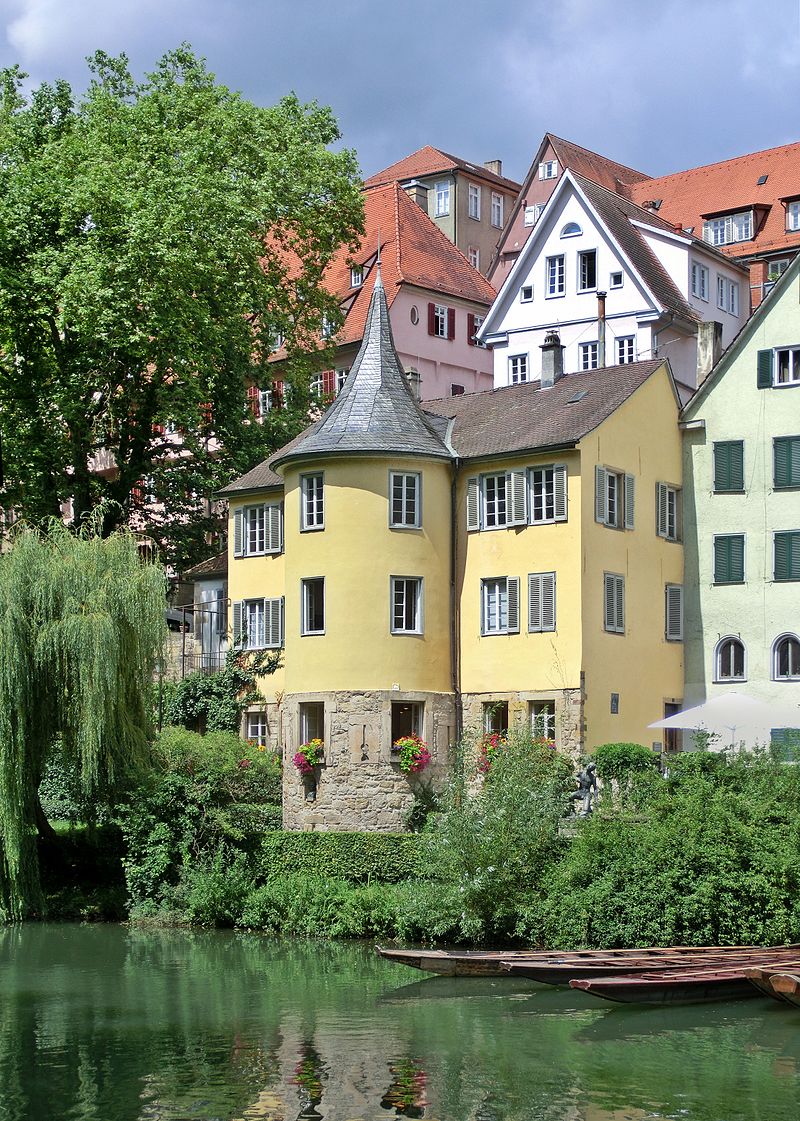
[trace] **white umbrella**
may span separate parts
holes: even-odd
[[[743,693],[730,691],[676,714],[650,724],[649,728],[661,728],[705,730],[724,739],[724,746],[733,746],[742,741],[757,742],[769,742],[771,729],[800,728],[800,708],[767,702]]]

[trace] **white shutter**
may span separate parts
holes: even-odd
[[[243,509],[237,509],[234,513],[234,556],[238,557],[243,555],[244,536],[243,519]]]
[[[635,483],[634,476],[630,474],[625,474],[625,529],[634,529]]]
[[[278,553],[282,551],[282,513],[280,504],[265,505],[265,551],[269,553]]]
[[[519,610],[520,588],[520,581],[519,577],[507,577],[507,614],[508,620],[507,633],[519,633]]]
[[[265,647],[282,647],[281,623],[282,619],[282,600],[278,598],[265,600]]]
[[[607,474],[606,469],[599,465],[596,465],[595,472],[595,521],[602,523],[607,523],[608,519],[608,508],[607,503],[608,495]]]
[[[556,604],[555,600],[556,582],[556,572],[542,574],[541,607],[541,631],[556,631]]]
[[[529,574],[528,601],[528,628],[529,632],[538,632],[542,630],[542,586],[540,574]]]
[[[567,521],[567,469],[565,465],[561,464],[553,467],[554,503],[555,521]]]
[[[506,502],[507,518],[506,523],[508,526],[527,525],[527,470],[514,470],[506,473]]]
[[[232,638],[234,647],[240,645],[242,641],[242,633],[243,601],[234,601],[232,604]]]
[[[659,482],[656,485],[657,492],[656,499],[656,508],[657,524],[656,528],[657,536],[666,538],[668,535],[668,492],[666,484]]]
[[[479,496],[479,477],[472,477],[467,479],[467,531],[476,531],[480,529]]]
[[[624,598],[624,577],[620,576],[614,577],[615,585],[615,617],[616,629],[618,633],[624,633],[625,629]]]
[[[624,577],[606,573],[604,577],[604,626],[607,631],[614,633],[624,633]]]
[[[681,641],[683,637],[683,586],[667,584],[665,588],[665,632],[667,641]]]

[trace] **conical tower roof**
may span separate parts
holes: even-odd
[[[296,459],[331,455],[406,454],[451,459],[451,453],[415,400],[399,360],[393,341],[386,299],[378,266],[361,347],[342,390],[320,420],[272,462],[274,468]]]

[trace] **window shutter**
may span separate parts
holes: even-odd
[[[567,469],[565,465],[555,465],[553,469],[554,501],[555,521],[567,521]]]
[[[282,598],[265,600],[265,645],[269,647],[279,647],[283,646],[281,633],[282,611]]]
[[[716,537],[714,540],[714,571],[713,575],[715,583],[726,583],[730,581],[730,562],[728,544],[728,539],[723,537]]]
[[[506,472],[506,500],[507,518],[506,523],[508,526],[527,525],[527,473],[524,469]]]
[[[606,630],[612,632],[615,630],[615,576],[608,574],[604,574],[604,625]]]
[[[435,304],[431,301],[428,305],[428,331],[429,335],[435,335]]]
[[[665,633],[667,641],[681,641],[683,637],[683,587],[679,585],[673,585],[667,584],[665,588]]]
[[[732,441],[728,443],[729,489],[735,491],[744,491],[743,451],[743,441]]]
[[[772,387],[773,369],[773,354],[772,350],[759,350],[757,356],[757,388],[761,389]]]
[[[556,573],[542,573],[541,610],[541,631],[556,631],[556,605],[555,601]]]
[[[542,578],[540,574],[529,574],[528,617],[528,628],[529,632],[538,632],[542,630]]]
[[[617,632],[624,633],[625,629],[624,600],[624,578],[621,576],[614,577],[615,585],[615,619]]]
[[[243,521],[243,509],[237,509],[234,513],[234,557],[239,557],[243,555],[244,540]]]
[[[259,390],[257,386],[252,385],[248,387],[247,392],[248,405],[253,417],[257,418],[260,416],[259,399]]]
[[[336,393],[336,370],[327,370],[322,372],[322,381],[323,395],[326,397],[333,397]]]
[[[280,504],[265,505],[265,531],[266,537],[265,552],[272,553],[280,553],[282,549],[282,513]]]
[[[474,313],[468,312],[467,315],[467,339],[468,345],[476,345],[474,337],[475,331],[475,317]]]
[[[657,536],[664,538],[668,537],[668,489],[665,483],[657,482],[656,487],[657,492],[656,499],[656,504],[657,524],[656,528]]]
[[[635,485],[635,481],[634,476],[630,474],[625,474],[625,529],[634,529]]]
[[[608,495],[607,486],[607,471],[601,466],[597,465],[595,469],[595,521],[602,523],[606,523],[608,518],[607,507],[607,499]]]
[[[800,532],[777,532],[774,536],[774,580],[779,581],[789,581],[800,580]]]
[[[479,503],[479,477],[472,477],[467,479],[467,531],[476,531],[480,529]]]
[[[232,635],[233,645],[238,647],[242,642],[242,637],[243,601],[234,601],[232,604]]]
[[[794,437],[774,438],[774,488],[781,488],[796,487],[800,486],[800,437]]]
[[[729,538],[729,557],[730,577],[733,582],[744,582],[744,535],[736,535]]]
[[[507,631],[509,634],[514,633],[519,633],[520,626],[519,615],[520,583],[519,577],[507,577],[507,612],[508,620]]]
[[[453,340],[455,337],[455,308],[447,308],[447,336],[448,340]]]
[[[274,407],[284,407],[285,403],[285,391],[284,380],[278,379],[274,381],[272,389],[273,395]]]

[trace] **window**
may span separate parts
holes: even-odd
[[[556,576],[555,572],[528,574],[528,631],[532,633],[556,631]]]
[[[778,532],[774,533],[774,580],[779,582],[796,581],[800,580],[800,530]]]
[[[555,700],[549,700],[545,701],[535,701],[530,703],[530,722],[533,735],[555,741]]]
[[[481,480],[482,488],[482,524],[485,529],[496,528],[507,525],[506,478],[506,472],[483,476]]]
[[[546,295],[549,297],[562,296],[565,292],[565,261],[564,254],[546,258]]]
[[[421,477],[420,473],[390,472],[390,526],[394,528],[419,528],[420,524]]]
[[[533,286],[531,285],[521,286],[520,293],[520,302],[531,302],[533,298]]]
[[[503,196],[495,192],[492,192],[491,199],[491,225],[496,228],[502,228],[503,224],[504,203]]]
[[[268,389],[258,389],[258,405],[259,415],[263,417],[273,407],[272,391]]]
[[[625,629],[624,594],[624,576],[615,574],[604,573],[604,630],[611,633],[624,633]]]
[[[335,325],[327,316],[323,315],[321,329],[321,337],[324,339],[330,339],[335,332]]]
[[[657,536],[673,542],[680,540],[680,490],[668,484],[659,482],[656,486],[656,507],[657,523],[656,528]]]
[[[541,204],[535,204],[524,207],[524,227],[531,227],[535,225],[541,215],[544,208]]]
[[[467,531],[522,525],[567,520],[567,472],[563,463],[552,466],[522,469],[473,477],[467,480]]]
[[[246,720],[246,738],[247,740],[260,746],[267,746],[269,742],[269,726],[266,712],[261,711],[259,712],[248,712]]]
[[[597,276],[596,265],[597,255],[596,250],[581,251],[578,255],[578,292],[595,290],[597,285]]]
[[[508,712],[508,702],[492,701],[494,702],[484,702],[482,706],[483,718],[483,727],[485,735],[494,735],[503,736],[507,734],[509,725]]]
[[[311,395],[320,398],[323,396],[324,388],[324,378],[322,372],[312,375],[309,381],[309,388]]]
[[[616,349],[616,360],[617,364],[626,364],[635,362],[635,336],[618,337],[615,341]]]
[[[727,309],[730,314],[737,316],[739,315],[739,287],[738,282],[727,281]]]
[[[535,524],[567,520],[567,471],[564,464],[530,469],[530,484],[529,507],[531,524]]]
[[[773,440],[774,480],[775,489],[795,488],[800,486],[800,436],[777,437]]]
[[[324,529],[324,477],[322,473],[316,473],[307,475],[301,475],[301,531]]]
[[[232,634],[234,646],[243,646],[249,649],[280,648],[283,644],[283,598],[236,601],[232,605]]]
[[[630,529],[634,529],[634,499],[635,483],[633,475],[617,472],[598,465],[595,469],[595,520],[610,527]]]
[[[458,383],[450,383],[450,396],[459,396],[465,394],[465,385]]]
[[[479,185],[470,183],[468,189],[468,213],[469,217],[476,220],[480,220],[481,198],[481,189]]]
[[[692,262],[691,269],[691,289],[692,295],[707,302],[709,295],[708,289],[709,275],[709,271],[707,267],[696,262]]]
[[[707,242],[716,246],[749,240],[753,237],[753,220],[752,209],[725,216],[705,220],[703,226],[703,239]]]
[[[509,382],[511,385],[528,381],[528,354],[522,355],[514,355],[509,357]]]
[[[473,345],[485,349],[487,345],[476,337],[477,333],[482,326],[485,317],[482,315],[477,315],[473,313],[467,313],[467,340],[469,345]]]
[[[726,306],[726,281],[723,276],[717,275],[717,307],[721,310],[725,310]]]
[[[554,159],[544,161],[539,164],[539,179],[544,180],[556,178],[558,174],[558,162]]]
[[[324,719],[324,702],[301,702],[299,706],[299,727],[300,743],[307,743],[314,739],[325,740]]]
[[[683,585],[665,584],[665,637],[667,641],[683,641]]]
[[[800,680],[800,641],[796,635],[790,634],[782,636],[775,641],[773,652],[773,679],[778,680]]]
[[[468,259],[473,268],[480,270],[480,252],[478,248],[471,246],[468,249]]]
[[[241,557],[262,555],[270,553],[278,553],[282,551],[282,525],[283,521],[281,505],[276,503],[245,507],[234,512],[234,556]]]
[[[775,351],[775,385],[791,385],[800,384],[800,347],[780,349]],[[768,354],[771,352],[759,352]]]
[[[742,493],[744,489],[743,458],[743,440],[715,442],[713,446],[714,478],[714,493]]]
[[[620,288],[623,286],[624,276],[623,271],[615,271],[610,273],[610,288]]]
[[[428,334],[442,338],[451,339],[455,338],[455,309],[435,303],[428,303]]]
[[[481,635],[507,634],[519,632],[519,586],[520,582],[518,577],[501,577],[481,580]]]
[[[350,272],[350,286],[354,288],[362,287],[364,276],[363,266],[359,265],[357,266],[352,266]]]
[[[560,237],[563,238],[579,236],[582,232],[581,226],[575,222],[569,222],[563,226],[560,233]]]
[[[719,585],[744,583],[745,577],[744,569],[745,539],[743,534],[729,534],[725,535],[715,535],[713,539],[713,583]]]
[[[412,735],[422,737],[424,709],[422,703],[406,702],[391,702],[391,741],[392,745],[400,738]]]
[[[440,217],[449,215],[450,209],[450,185],[449,181],[436,182],[435,189],[435,217]]]
[[[390,578],[391,588],[391,632],[395,634],[400,633],[421,634],[423,630],[422,621],[422,578],[397,577],[393,576]]]
[[[787,231],[795,231],[800,230],[800,200],[795,200],[788,204],[786,210],[786,227]]]
[[[343,388],[350,371],[350,368],[342,368],[335,371],[335,391],[337,395],[341,392]]]
[[[301,635],[308,635],[323,634],[325,630],[324,589],[324,577],[301,579]]]
[[[715,653],[714,680],[720,682],[745,680],[745,646],[739,638],[729,637],[723,639],[718,643]]]
[[[598,368],[598,344],[595,340],[594,342],[583,343],[579,344],[579,367],[582,371],[594,369]]]

